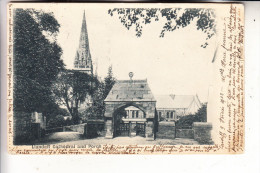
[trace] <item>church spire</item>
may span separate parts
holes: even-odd
[[[82,24],[81,28],[80,41],[79,48],[84,48],[84,47],[89,50],[89,44],[88,37],[87,28],[85,15],[85,11],[84,9]]]
[[[82,23],[80,36],[79,45],[79,46],[76,52],[74,64],[74,68],[88,73],[91,74],[93,73],[92,61],[89,46],[89,42],[87,28],[85,14],[85,10],[84,10]]]

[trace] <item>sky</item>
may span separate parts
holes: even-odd
[[[107,75],[108,67],[112,64],[114,76],[118,79],[129,79],[129,71],[134,73],[133,79],[147,79],[149,85],[153,94],[158,95],[176,94],[177,95],[198,95],[201,102],[206,102],[208,98],[208,93],[210,85],[213,81],[212,76],[212,71],[213,65],[212,60],[216,46],[214,36],[209,42],[209,46],[204,49],[199,46],[205,43],[206,35],[202,32],[197,30],[193,23],[187,27],[171,32],[166,32],[165,37],[160,39],[159,35],[165,21],[161,20],[152,23],[144,27],[142,36],[139,38],[136,37],[134,28],[127,30],[116,16],[111,17],[108,13],[108,7],[99,5],[94,7],[90,5],[86,4],[78,6],[58,6],[54,4],[45,9],[45,11],[53,12],[55,17],[61,25],[57,40],[63,51],[62,57],[67,68],[73,68],[74,59],[79,42],[80,33],[84,10],[85,10],[90,49],[94,68],[94,73],[97,69],[97,73],[102,79]]]

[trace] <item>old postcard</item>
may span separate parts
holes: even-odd
[[[194,154],[199,153],[234,154],[243,153],[244,148],[244,7],[240,4],[198,4],[120,3],[99,3],[9,3],[8,8],[8,54],[7,58],[8,62],[7,89],[8,101],[8,151],[12,154],[40,154],[44,155],[55,154]]]

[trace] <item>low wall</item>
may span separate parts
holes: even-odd
[[[156,138],[161,139],[175,139],[175,122],[171,122],[161,121],[160,123],[159,121],[158,132],[156,134]]]
[[[102,120],[91,120],[93,121],[89,121],[86,125],[85,123],[84,131],[85,129],[84,133],[84,136],[88,138],[102,137],[106,137],[105,136],[104,121]]]
[[[64,131],[69,131],[67,130],[71,131],[78,132],[81,134],[84,134],[84,128],[87,123],[85,123],[83,124],[74,125],[68,126],[64,126]]]
[[[176,129],[176,138],[186,138],[193,139],[194,137],[194,133],[193,129]]]
[[[211,123],[203,122],[194,122],[193,125],[194,135],[194,139],[200,143],[201,144],[206,144],[204,145],[213,144],[215,143],[212,141],[211,135],[212,125]]]

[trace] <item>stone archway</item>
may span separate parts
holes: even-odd
[[[105,113],[105,117],[106,125],[105,123],[106,133],[106,138],[112,138],[116,136],[115,131],[115,115],[118,111],[128,107],[133,106],[141,110],[145,115],[142,121],[145,127],[145,132],[144,136],[151,139],[154,139],[155,128],[154,127],[155,122],[158,121],[156,117],[156,101],[148,85],[147,80],[123,80],[121,81],[117,81],[113,87],[105,100],[105,105],[106,109]],[[140,121],[135,121],[138,122]]]
[[[140,136],[145,137],[146,118],[146,114],[145,111],[137,106],[132,106],[135,104],[127,104],[123,106],[122,106],[114,111],[113,116],[113,137],[123,136],[127,136],[131,137],[136,136]]]

